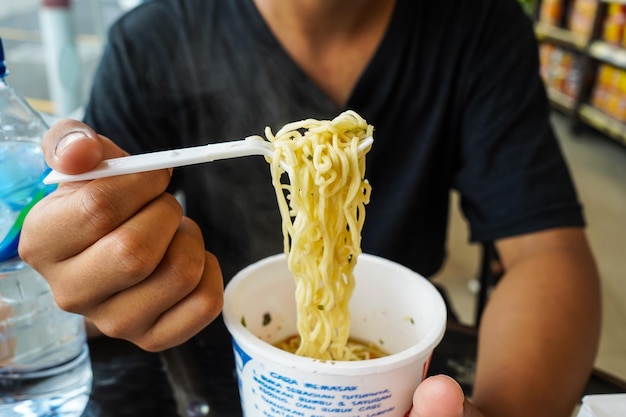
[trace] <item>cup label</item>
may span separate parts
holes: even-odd
[[[390,389],[372,386],[373,378],[361,378],[356,385],[354,377],[345,377],[346,383],[342,383],[343,376],[333,376],[331,383],[323,382],[328,376],[309,374],[293,368],[271,365],[271,370],[264,364],[251,358],[234,340],[233,345],[241,394],[242,407],[246,416],[291,417],[303,416],[310,417],[321,417],[333,415],[346,415],[360,417],[403,416],[409,406],[397,404],[400,400]],[[243,380],[249,381],[242,387]]]

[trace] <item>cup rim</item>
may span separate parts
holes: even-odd
[[[243,285],[251,270],[255,270],[266,265],[285,261],[286,255],[282,253],[264,258],[247,266],[234,276],[226,286],[224,294],[223,319],[233,339],[238,346],[245,342],[245,350],[252,357],[261,357],[286,367],[308,369],[315,373],[334,374],[342,374],[348,371],[353,375],[371,373],[372,368],[394,369],[431,355],[434,349],[442,339],[446,328],[447,312],[443,298],[432,283],[426,278],[412,270],[391,260],[374,255],[363,253],[358,257],[358,262],[384,264],[397,270],[402,270],[407,273],[422,281],[420,290],[428,292],[428,297],[432,298],[433,308],[432,320],[426,332],[417,343],[401,351],[383,357],[361,361],[354,361],[320,360],[293,354],[276,347],[254,335],[235,315],[231,294],[236,291],[239,286]]]

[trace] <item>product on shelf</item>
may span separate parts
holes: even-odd
[[[544,82],[551,105],[555,108],[566,112],[576,126],[581,122],[598,129],[619,142],[626,146],[626,0],[538,0],[535,4],[535,30],[539,44],[540,74]]]
[[[608,6],[607,14],[603,24],[602,37],[604,41],[616,45],[622,45],[624,39],[626,26],[626,4],[616,3],[610,3]]]
[[[563,15],[563,0],[542,0],[539,15],[539,20],[545,23],[557,26],[559,25]]]
[[[571,5],[568,23],[569,30],[575,33],[588,37],[591,35],[593,28],[594,20],[598,5],[598,0],[574,0]]]
[[[581,71],[581,60],[578,55],[549,43],[543,43],[539,45],[540,51],[540,73],[545,84],[549,90],[557,91],[573,99],[577,94],[580,83]]]
[[[601,64],[598,68],[596,82],[593,88],[591,98],[591,104],[595,107],[613,118],[622,122],[626,122],[626,70],[614,67],[607,64]]]

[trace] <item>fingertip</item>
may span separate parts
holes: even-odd
[[[58,143],[54,151],[54,156],[61,171],[68,174],[76,174],[88,171],[94,168],[98,163],[102,161],[104,152],[102,144],[98,139],[87,135],[85,131],[73,131],[64,136]]]
[[[104,153],[104,146],[98,135],[91,129],[87,126],[77,121],[69,120],[65,120],[55,124],[46,134],[44,137],[43,147],[47,162],[52,168],[64,173],[71,174],[76,174],[88,171],[92,169],[103,159]]]
[[[463,414],[464,394],[459,384],[451,377],[444,375],[437,375],[428,378],[421,383],[416,390],[413,399],[413,411],[411,416],[418,417],[461,417]]]

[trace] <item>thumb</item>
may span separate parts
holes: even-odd
[[[89,171],[105,158],[111,158],[126,155],[123,151],[106,138],[99,135],[88,126],[78,121],[67,119],[55,123],[44,135],[42,145],[47,164],[52,168],[58,171],[69,174],[75,174]]]
[[[419,385],[414,394],[413,401],[413,409],[408,417],[464,417],[464,403],[465,399],[464,394],[459,384],[453,379],[445,375],[438,375],[427,378]]]

